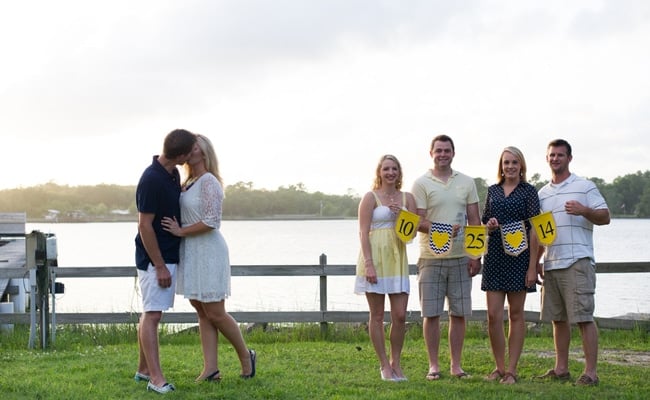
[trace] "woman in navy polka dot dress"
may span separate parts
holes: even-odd
[[[484,209],[482,221],[487,227],[489,232],[488,251],[484,258],[481,289],[486,292],[489,336],[496,367],[485,379],[498,382],[505,384],[514,384],[517,380],[517,364],[523,348],[525,333],[524,305],[527,291],[535,291],[537,276],[536,268],[538,244],[529,220],[540,213],[540,208],[537,190],[526,181],[526,163],[523,155],[519,149],[511,146],[505,148],[500,156],[498,168],[498,183],[489,187]],[[507,254],[504,249],[499,227],[511,223],[524,221],[528,242],[528,248],[516,256]],[[503,319],[504,303],[507,298],[508,303],[509,323],[508,346],[508,364],[507,369],[505,360],[506,346]]]

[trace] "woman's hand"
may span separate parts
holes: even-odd
[[[163,217],[161,221],[161,225],[162,225],[164,230],[169,232],[171,233],[175,236],[182,237],[182,228],[180,227],[178,222],[175,217],[171,218],[167,217]]]
[[[490,218],[486,224],[486,226],[489,232],[491,232],[498,228],[499,224],[498,220],[496,218],[492,217],[493,218]]]
[[[537,272],[535,268],[529,268],[527,272],[526,278],[525,287],[530,288],[534,287],[538,282],[539,284],[537,277]]]
[[[393,215],[398,215],[402,209],[400,204],[394,202],[388,206],[390,210]]]
[[[365,271],[366,281],[371,284],[376,284],[377,282],[377,276],[376,271],[373,264],[371,262],[370,265],[366,264],[365,269]]]

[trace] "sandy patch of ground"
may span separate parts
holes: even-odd
[[[598,356],[598,362],[602,362],[620,365],[628,365],[650,367],[650,352],[642,352],[638,351],[601,349]],[[572,350],[570,353],[570,359],[577,360],[581,362],[584,362],[583,354],[581,350]],[[537,352],[536,355],[543,358],[555,358],[555,353],[551,351],[546,352]]]

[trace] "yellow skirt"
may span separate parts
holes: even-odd
[[[374,285],[366,281],[365,272],[365,261],[361,251],[359,254],[356,271],[356,276],[354,292],[358,294],[364,294],[368,292],[383,294],[404,293],[410,293],[410,287],[408,262],[405,243],[400,240],[392,228],[384,228],[371,231],[369,236],[373,262],[377,274],[378,282]]]

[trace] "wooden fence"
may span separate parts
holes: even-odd
[[[54,293],[56,280],[60,278],[84,278],[133,277],[138,276],[135,267],[114,266],[98,267],[69,267],[53,266],[46,258],[43,239],[38,234],[31,242],[28,234],[27,257],[26,268],[0,268],[0,279],[31,277],[33,291],[43,294],[35,297],[31,292],[30,313],[0,314],[0,324],[32,324],[32,331],[36,320],[36,308],[39,312],[38,322],[41,326],[42,342],[47,342],[47,325],[66,324],[95,324],[136,323],[140,313],[125,312],[121,313],[62,313],[50,312],[47,292]],[[312,276],[319,279],[320,285],[319,293],[320,307],[319,311],[294,311],[232,312],[231,315],[239,322],[262,323],[320,323],[325,330],[329,322],[357,323],[368,321],[368,311],[328,311],[327,306],[327,277],[332,276],[354,276],[356,267],[352,265],[328,265],[326,254],[320,255],[320,264],[310,265],[232,265],[232,276]],[[650,262],[626,262],[624,263],[599,263],[597,267],[598,273],[650,273]],[[597,318],[598,327],[616,329],[634,329],[639,327],[650,330],[650,322],[623,318]],[[165,312],[163,323],[196,323],[196,315],[192,312]],[[407,322],[421,322],[420,311],[408,311]],[[486,321],[486,311],[477,309],[469,320]],[[527,311],[524,316],[528,322],[539,322],[539,313]],[[418,268],[414,265],[410,265],[410,274],[416,274]],[[385,321],[391,320],[388,310],[385,314]]]
[[[319,279],[320,285],[319,293],[320,311],[276,311],[232,312],[233,317],[239,322],[268,323],[289,322],[363,322],[368,320],[368,311],[327,311],[327,276],[353,276],[355,272],[355,265],[328,265],[324,262],[318,265],[232,265],[232,276],[312,276]],[[124,277],[133,278],[137,275],[135,267],[106,266],[108,267],[49,267],[53,282],[60,278],[105,278]],[[124,312],[113,313],[55,313],[56,323],[65,324],[93,324],[136,323],[140,313]],[[650,262],[630,262],[626,263],[598,263],[598,273],[637,273],[650,272]],[[612,318],[598,318],[600,326],[604,328],[614,328],[633,329],[640,321]],[[196,323],[196,315],[192,312],[169,312],[164,315],[164,323]],[[0,323],[29,323],[29,314],[0,314]],[[0,269],[0,277],[25,277],[25,268],[19,269]],[[407,321],[416,322],[421,320],[420,311],[410,311],[407,316]],[[485,311],[475,310],[470,320],[485,320],[486,316]],[[532,322],[539,321],[539,313],[526,311],[526,320]],[[410,265],[411,274],[417,274],[417,266]],[[386,311],[386,321],[390,320],[390,312]]]

